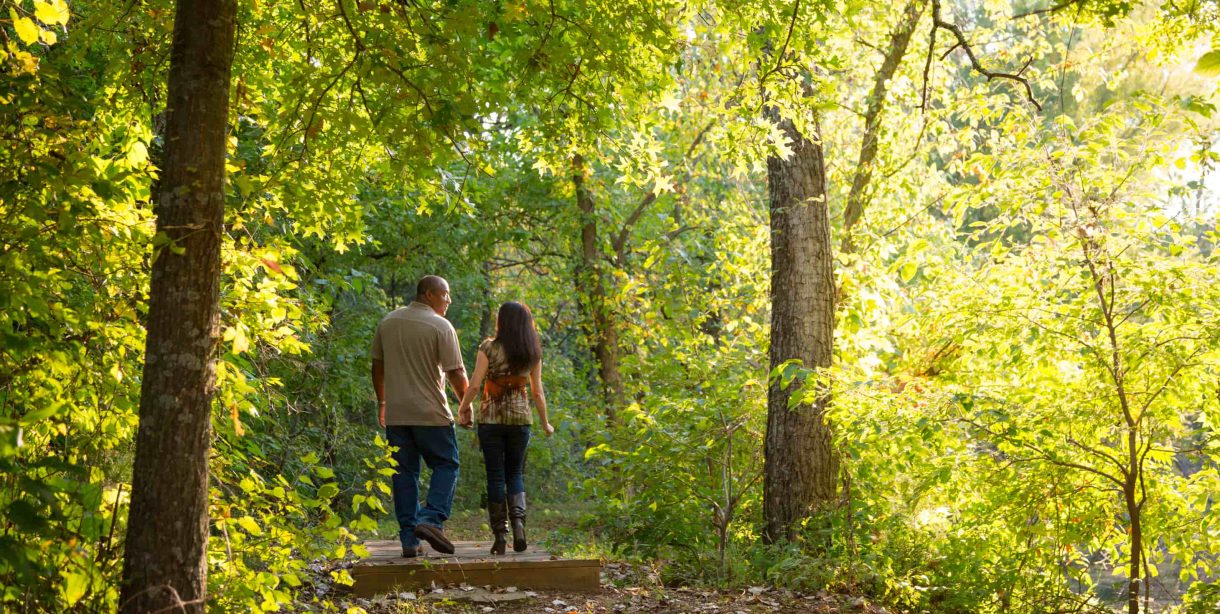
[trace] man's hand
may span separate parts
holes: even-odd
[[[459,426],[469,429],[473,427],[472,407],[466,406],[459,409],[458,421]]]
[[[385,417],[386,406],[385,401],[379,401],[379,423],[382,428],[385,428],[386,424],[386,415]]]

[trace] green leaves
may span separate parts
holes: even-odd
[[[443,270],[457,290],[451,316],[468,348],[491,326],[490,305],[509,298],[531,302],[547,347],[547,390],[564,423],[554,439],[532,443],[531,464],[547,497],[565,497],[568,481],[598,502],[609,539],[637,553],[662,556],[687,576],[722,581],[711,522],[726,521],[728,548],[756,539],[767,380],[769,231],[764,196],[766,159],[791,147],[759,113],[765,94],[803,122],[816,107],[827,152],[832,213],[838,221],[858,145],[877,53],[856,41],[882,41],[901,7],[874,3],[802,3],[790,48],[792,66],[816,66],[808,89],[756,77],[763,46],[787,33],[792,2],[689,6],[646,0],[560,2],[493,3],[457,0],[439,3],[344,3],[345,21],[334,4],[243,3],[243,41],[235,68],[216,404],[209,578],[217,610],[298,609],[313,558],[349,553],[388,516],[390,464],[375,432],[367,378],[367,339],[383,311],[408,299],[413,276]],[[810,543],[830,544],[816,567],[863,575],[902,610],[987,609],[1002,589],[1013,604],[1055,594],[1051,574],[1088,579],[1062,545],[1120,556],[1121,516],[1090,478],[1044,459],[1106,468],[1077,444],[1108,452],[1120,431],[1106,402],[1105,338],[1079,249],[1082,239],[1111,255],[1124,343],[1133,391],[1165,389],[1148,407],[1154,517],[1148,531],[1180,523],[1214,535],[1219,521],[1196,516],[1218,489],[1214,470],[1183,478],[1168,471],[1169,448],[1196,449],[1220,423],[1208,372],[1171,373],[1178,364],[1216,363],[1207,333],[1215,328],[1214,229],[1186,217],[1202,184],[1167,187],[1161,160],[1182,159],[1183,174],[1216,161],[1178,138],[1210,139],[1211,96],[1182,94],[1183,115],[1145,94],[1146,56],[1167,57],[1191,17],[1150,25],[1158,34],[1129,39],[1091,30],[1066,41],[1056,20],[1011,20],[1010,3],[962,7],[976,39],[1001,41],[985,64],[1016,66],[1026,58],[1038,92],[1064,94],[1051,116],[1034,117],[944,63],[931,70],[924,108],[922,64],[904,62],[891,82],[859,253],[838,258],[837,371],[814,381],[796,364],[773,373],[781,385],[831,385],[852,496],[830,523],[850,521],[862,538],[840,556],[842,525],[810,528]],[[153,234],[151,198],[161,144],[156,136],[173,3],[155,0],[129,12],[123,2],[9,2],[0,62],[12,77],[0,97],[0,210],[0,470],[18,479],[0,492],[0,514],[22,530],[0,536],[0,609],[32,600],[50,609],[114,610],[118,572],[112,564],[125,517],[124,455],[135,435],[148,260],[171,243]],[[575,270],[587,221],[599,226],[593,249],[606,264],[607,310],[617,328],[627,406],[618,425],[601,422]],[[574,211],[569,163],[576,151],[585,154],[597,203],[587,216]],[[766,551],[771,577],[798,579],[815,565]],[[1191,531],[1164,541],[1176,557],[1209,550]],[[1087,222],[1072,206],[1108,208],[1105,223]],[[1216,50],[1200,57],[1196,74],[1216,77]],[[96,574],[74,566],[77,560],[100,561]]]
[[[25,8],[19,13],[20,2],[14,2],[9,8],[10,23],[19,40],[27,46],[32,46],[41,42],[47,45],[55,45],[58,41],[58,37],[54,30],[44,28],[39,26],[35,19],[47,28],[66,25],[70,16],[69,10],[64,0],[34,0],[34,20],[25,13]],[[25,72],[33,73],[37,66],[37,60],[29,52],[20,50],[12,45],[7,52],[0,49],[0,61],[5,60],[11,53]]]

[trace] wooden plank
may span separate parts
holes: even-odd
[[[365,544],[371,556],[355,564],[351,571],[355,584],[352,591],[358,596],[372,596],[380,593],[439,585],[465,583],[474,586],[514,586],[524,589],[555,589],[581,591],[598,590],[600,578],[601,561],[588,559],[562,559],[537,548],[521,553],[510,552],[501,556],[489,555],[490,542],[455,542],[455,554],[443,555],[425,547],[425,556],[410,559],[401,557],[401,549],[397,541],[372,541]]]

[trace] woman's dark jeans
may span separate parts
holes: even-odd
[[[484,458],[487,477],[487,491],[488,501],[504,501],[508,495],[524,492],[524,472],[527,447],[531,431],[529,425],[479,424],[477,433]]]

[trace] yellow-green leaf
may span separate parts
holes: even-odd
[[[909,283],[916,274],[918,267],[917,263],[910,261],[906,261],[900,268],[899,273],[901,280],[905,283]]]
[[[37,42],[39,39],[40,28],[30,19],[26,17],[16,17],[14,21],[14,27],[19,38],[28,45]]]
[[[249,341],[242,326],[236,326],[228,330],[233,330],[232,339],[232,352],[235,354],[240,354],[246,352],[249,348]]]
[[[327,501],[339,493],[339,487],[333,483],[327,483],[320,487],[317,494],[319,499]]]
[[[262,532],[261,528],[253,518],[249,516],[244,516],[237,520],[238,525],[248,533],[252,535],[261,535]]]
[[[1215,49],[1205,54],[1199,60],[1193,71],[1205,77],[1220,77],[1220,49]]]
[[[59,25],[66,24],[70,15],[69,10],[66,4],[63,0],[35,0],[35,15],[38,20],[49,25]]]
[[[135,141],[131,146],[127,154],[127,162],[133,167],[137,167],[141,166],[147,162],[149,158],[146,146],[141,141]]]
[[[83,598],[89,587],[89,576],[75,572],[63,573],[65,582],[61,589],[63,598],[69,606],[74,605]]]

